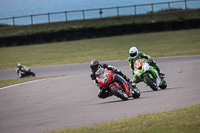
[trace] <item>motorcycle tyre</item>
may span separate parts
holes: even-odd
[[[128,100],[128,96],[127,95],[125,96],[118,91],[121,90],[114,85],[112,85],[111,88],[110,88],[114,95],[118,97],[123,100]],[[123,91],[121,91],[121,92],[127,94]]]
[[[149,85],[153,91],[157,91],[158,89],[158,87],[156,86],[148,75],[144,75],[146,76],[144,77],[147,85]]]
[[[162,89],[166,89],[167,87],[167,83],[163,78],[162,80],[163,82],[161,86],[158,86]]]
[[[139,98],[141,94],[139,89],[137,88],[135,88],[133,89],[134,93],[132,93],[132,97],[135,99]]]
[[[35,73],[31,72],[29,72],[31,76],[35,77]]]

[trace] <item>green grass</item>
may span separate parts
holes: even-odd
[[[0,37],[17,36],[25,35],[29,35],[39,33],[49,33],[64,30],[79,29],[91,27],[96,28],[111,26],[118,25],[131,24],[135,23],[139,24],[146,23],[159,22],[178,21],[183,20],[200,19],[200,9],[197,9],[193,10],[186,10],[188,11],[183,10],[163,11],[158,12],[153,14],[151,13],[146,14],[142,15],[137,15],[114,17],[99,19],[81,20],[65,22],[60,22],[48,24],[42,24],[22,26],[9,26],[5,27],[5,26],[0,27]]]
[[[92,59],[96,58],[101,61],[112,60],[122,60],[127,59],[129,47],[136,46],[141,51],[154,57],[178,56],[189,55],[200,55],[200,29],[192,29],[190,30],[170,31],[166,32],[144,33],[139,34],[118,36],[84,40],[53,43],[33,45],[26,46],[4,47],[0,47],[0,69],[14,68],[18,62],[30,67],[33,66],[49,65],[79,63],[88,62]],[[185,133],[200,133],[200,105],[196,105],[191,107],[182,109],[177,109],[172,111],[161,113],[147,114],[132,118],[120,121],[112,122],[79,128],[71,128],[51,133],[124,133],[164,133],[178,133],[176,132]],[[13,35],[17,34],[31,34],[31,32],[41,32],[45,31],[41,28],[47,26],[45,29],[52,31],[66,28],[62,27],[63,23],[57,23],[58,27],[53,24],[48,25],[24,26],[17,26],[16,29],[11,27],[4,27],[0,29],[9,35],[13,32]],[[34,78],[28,78],[8,80],[0,80],[0,87],[23,82],[40,79],[36,77]],[[87,22],[77,24],[81,27],[90,26]],[[152,17],[146,20],[149,21],[155,20],[160,21]],[[71,23],[71,28],[76,27],[76,21],[75,23]],[[175,18],[184,19],[179,16]],[[131,22],[125,21],[124,23],[133,23]],[[110,24],[105,22],[104,26]],[[115,21],[116,24],[119,24],[118,21]],[[2,32],[0,36],[4,36]],[[92,19],[91,24],[94,22]],[[32,30],[28,29],[32,27]],[[102,20],[98,22],[104,21]]]
[[[4,80],[0,80],[0,88],[3,87],[15,84],[22,83],[30,81],[42,79],[53,78],[65,76],[68,76],[66,75],[58,75],[60,76],[55,76],[41,77],[28,77],[24,78],[12,79]]]
[[[127,119],[113,122],[111,122],[100,124],[85,127],[77,128],[71,128],[63,130],[52,132],[50,133],[134,133],[185,133],[199,133],[200,131],[200,111],[199,113],[200,108],[200,104],[190,107],[169,111],[162,113],[157,113],[140,115],[134,118]]]
[[[76,41],[71,41],[55,43],[49,43],[43,44],[22,46],[4,47],[0,47],[0,69],[15,68],[18,62],[30,67],[35,66],[51,65],[64,64],[79,63],[88,62],[95,58],[101,61],[112,60],[125,60],[129,56],[128,51],[130,47],[135,46],[141,51],[153,57],[177,56],[190,55],[200,55],[200,29],[192,29],[190,30],[171,31],[163,32],[146,33],[127,35],[117,36],[101,38],[80,40]]]

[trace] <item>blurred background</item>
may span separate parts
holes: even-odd
[[[128,15],[145,14],[149,12],[154,12],[162,10],[171,9],[186,9],[184,8],[193,9],[200,8],[200,0],[138,0],[97,0],[49,0],[8,0],[0,0],[0,24],[19,25],[26,25],[53,22],[67,21],[76,20],[111,17],[114,16]]]

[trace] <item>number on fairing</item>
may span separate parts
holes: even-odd
[[[109,76],[106,76],[102,78],[101,83],[105,83],[107,81],[108,77]]]
[[[136,69],[140,69],[142,67],[143,63],[144,62],[141,62],[137,63],[135,67]]]

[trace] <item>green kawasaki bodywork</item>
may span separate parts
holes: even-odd
[[[135,75],[134,76],[134,80],[137,82],[135,83],[143,81],[144,82],[147,84],[145,78],[144,79],[145,75],[148,75],[150,78],[156,80],[154,81],[160,80],[159,83],[160,81],[159,85],[156,86],[158,86],[162,85],[163,81],[161,80],[157,71],[154,67],[149,65],[147,61],[143,59],[138,59],[140,60],[135,61],[134,66],[135,70],[134,71]],[[138,65],[138,69],[137,70],[136,65]]]

